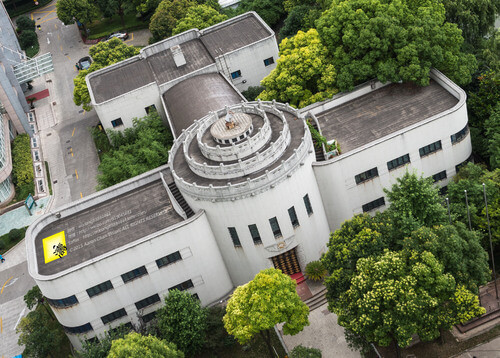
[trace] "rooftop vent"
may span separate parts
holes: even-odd
[[[174,61],[177,67],[180,67],[186,64],[186,61],[181,48],[179,45],[177,45],[170,48],[173,56]]]

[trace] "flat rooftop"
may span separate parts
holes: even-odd
[[[44,227],[35,238],[35,248],[39,275],[52,275],[70,268],[74,266],[96,258],[101,255],[128,244],[180,222],[184,219],[176,213],[170,202],[166,191],[159,177],[157,180],[96,205],[70,216],[62,218]],[[67,255],[49,262],[45,263],[43,240],[64,230],[67,250]]]
[[[429,118],[453,107],[458,103],[458,99],[437,83],[431,79],[430,85],[423,87],[408,83],[402,84],[391,84],[328,110],[316,114],[322,133],[328,140],[337,139],[343,154]]]

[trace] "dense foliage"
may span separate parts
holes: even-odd
[[[164,125],[156,111],[152,111],[150,114],[141,119],[135,119],[132,128],[127,128],[123,132],[117,131],[109,131],[108,133],[113,149],[102,156],[102,160],[98,168],[100,172],[97,179],[100,188],[102,189],[138,175],[162,165],[166,164],[168,157],[168,152],[173,140],[172,136],[168,129]]]
[[[19,200],[25,200],[29,193],[34,194],[34,176],[31,152],[31,144],[30,137],[26,134],[20,134],[12,141],[12,177],[16,192],[16,198]]]
[[[214,25],[227,19],[227,16],[218,12],[218,11],[211,7],[206,5],[196,5],[198,6],[193,6],[188,9],[185,16],[177,22],[176,26],[172,31],[172,35],[175,35],[193,28],[202,29],[206,28],[210,26]]]
[[[244,285],[237,287],[227,304],[227,312],[223,320],[227,332],[232,335],[242,344],[249,342],[255,335],[260,334],[266,342],[268,346],[270,357],[275,357],[270,342],[270,331],[277,323],[283,323],[283,333],[293,335],[301,331],[305,326],[309,325],[308,317],[309,309],[301,300],[295,289],[296,285],[292,279],[278,270],[271,268],[260,271],[253,280]]]
[[[172,31],[176,28],[178,21],[184,18],[187,14],[188,10],[197,4],[191,0],[163,0],[158,6],[153,16],[152,16],[149,28],[153,36],[153,42],[159,41],[172,35]]]
[[[456,25],[445,21],[445,10],[440,2],[432,0],[415,1],[411,0],[334,0],[330,8],[326,10],[317,22],[317,28],[323,43],[330,51],[337,73],[337,86],[342,90],[352,89],[354,85],[375,78],[383,82],[413,82],[423,86],[429,84],[429,72],[432,66],[438,69],[460,85],[468,83],[476,67],[475,56],[461,52],[462,39],[461,32]]]
[[[131,332],[123,338],[113,341],[108,357],[109,358],[184,358],[184,354],[176,349],[175,345],[162,340],[153,336],[144,336],[134,332]]]
[[[200,352],[205,342],[205,335],[207,312],[200,304],[199,300],[194,297],[187,291],[172,290],[165,298],[165,306],[160,309],[157,313],[157,317],[158,329],[161,337],[167,341],[174,343],[179,349],[188,355],[192,355],[196,353]]]
[[[80,358],[106,358],[108,355],[114,340],[120,339],[130,332],[130,328],[123,324],[119,326],[112,329],[107,330],[102,336],[99,336],[98,340],[86,340],[82,341],[82,350],[78,352]]]
[[[93,3],[89,0],[59,0],[56,4],[57,17],[65,24],[72,24],[76,21],[82,24],[84,30],[86,33],[86,24],[91,23],[93,19],[97,18],[97,9]]]

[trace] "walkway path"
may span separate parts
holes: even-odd
[[[33,215],[30,216],[27,210],[24,206],[21,207],[8,212],[0,216],[0,235],[7,233],[12,229],[16,228],[20,228],[28,226],[41,216],[44,213],[51,198],[51,196],[39,199],[36,202],[38,207],[33,207],[32,210]]]

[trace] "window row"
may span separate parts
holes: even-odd
[[[261,236],[256,224],[248,225],[249,231],[255,245],[262,244]],[[269,218],[269,223],[272,231],[275,238],[279,238],[282,237],[281,229],[278,221],[276,217]],[[228,227],[229,234],[233,243],[234,247],[242,247],[241,242],[239,236],[235,227]],[[294,229],[300,226],[300,224],[296,212],[295,207],[293,206],[288,209],[289,219]],[[307,214],[310,215],[313,213],[313,210],[307,193],[303,198],[303,199]]]
[[[264,64],[266,67],[271,65],[275,63],[274,58],[272,57],[270,57],[263,60]],[[242,70],[238,70],[233,72],[230,74],[233,80],[241,77],[242,76],[241,71]]]
[[[381,197],[377,199],[363,205],[362,204],[362,208],[363,212],[368,212],[377,208],[385,205],[385,201],[384,197]]]
[[[73,295],[66,298],[60,299],[54,299],[46,298],[47,301],[52,307],[57,308],[63,308],[67,307],[72,306],[78,303],[78,300],[75,295]]]
[[[469,131],[469,128],[467,124],[463,129],[456,133],[450,136],[451,140],[451,143],[454,144],[459,142],[464,139],[467,135]]]
[[[448,177],[447,176],[446,170],[445,170],[433,175],[432,178],[434,183],[435,183],[444,179]]]
[[[63,326],[63,329],[67,332],[73,334],[80,334],[85,333],[94,329],[90,323],[86,323],[86,324],[80,326],[74,327],[69,327]]]

